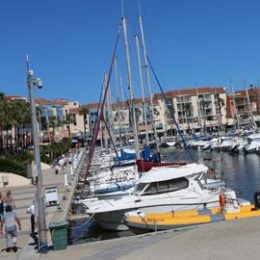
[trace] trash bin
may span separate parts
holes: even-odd
[[[53,250],[57,250],[66,249],[68,245],[68,222],[66,221],[60,221],[62,222],[58,222],[50,223],[49,226],[50,231],[52,240],[53,248]]]

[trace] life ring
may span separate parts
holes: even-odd
[[[226,194],[222,193],[219,195],[219,201],[221,208],[225,208],[226,204],[225,195]]]

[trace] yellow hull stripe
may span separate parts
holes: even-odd
[[[251,210],[255,208],[252,204],[247,206],[240,207],[240,211],[236,213],[225,213],[219,208],[213,208],[208,211],[208,213],[203,213],[202,215],[203,210],[201,211],[193,210],[189,211],[185,211],[165,213],[159,213],[147,214],[143,217],[135,216],[128,216],[126,219],[128,223],[133,223],[147,225],[165,226],[186,225],[198,224],[207,223],[213,222],[214,216],[223,216],[222,220],[230,220],[247,218],[251,217],[260,216],[260,210]]]

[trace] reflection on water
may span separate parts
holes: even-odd
[[[226,152],[220,152],[200,151],[190,150],[194,162],[203,163],[209,167],[216,169],[219,175],[226,183],[227,187],[234,189],[239,197],[249,200],[253,203],[253,195],[256,191],[260,191],[260,156],[255,154],[250,154],[246,155],[242,154],[238,154],[232,155]],[[123,237],[132,235],[131,231],[117,232],[105,232],[95,225],[93,221],[86,224],[86,220],[84,221],[71,223],[71,229],[70,236],[73,243],[79,243]],[[185,161],[192,162],[187,152],[173,148],[162,149],[163,160],[168,161]]]

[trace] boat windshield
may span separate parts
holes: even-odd
[[[140,195],[142,196],[159,194],[177,191],[180,190],[185,189],[189,186],[189,182],[187,178],[181,177],[182,178],[178,178],[164,181],[148,183],[139,183],[137,186],[135,193]]]
[[[148,184],[146,183],[139,183],[136,187],[135,191],[133,192],[137,195],[138,195],[143,191],[146,186],[148,186]]]

